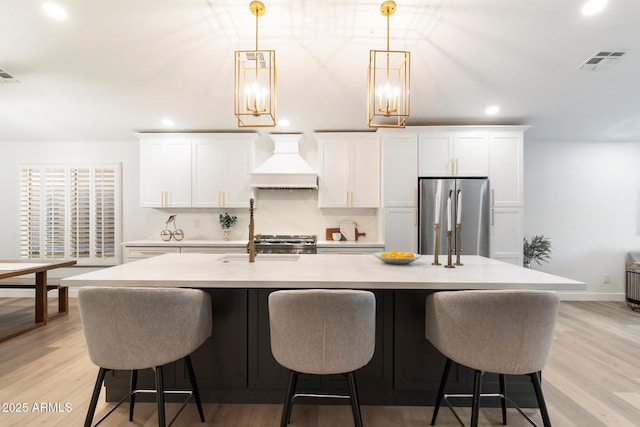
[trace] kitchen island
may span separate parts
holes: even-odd
[[[440,290],[484,289],[522,289],[581,290],[587,286],[583,283],[477,256],[462,256],[462,266],[451,269],[432,265],[433,256],[423,256],[409,265],[389,265],[371,255],[257,255],[255,263],[249,263],[246,254],[174,254],[163,255],[68,278],[62,284],[72,287],[87,286],[136,286],[187,287],[204,289],[211,295],[213,307],[213,334],[192,356],[203,402],[224,402],[278,403],[282,401],[287,380],[287,371],[278,365],[270,353],[267,295],[274,290],[292,288],[347,288],[372,290],[377,297],[376,348],[372,361],[357,373],[361,402],[365,404],[399,404],[420,405],[433,404],[445,358],[424,339],[425,298],[429,293]],[[346,384],[340,376],[303,378],[299,382],[303,390],[337,392],[344,390]],[[516,376],[508,381],[511,397],[523,406],[536,405],[532,390],[527,380]],[[126,393],[128,386],[128,373],[117,373],[107,379],[107,399],[113,401]],[[188,381],[182,362],[176,362],[165,370],[168,386],[187,387]],[[451,391],[468,391],[472,380],[469,370],[457,367],[450,377]],[[485,390],[497,389],[497,380],[487,377]],[[150,374],[145,380],[152,384],[153,378]]]

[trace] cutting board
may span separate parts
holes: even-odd
[[[340,228],[326,228],[326,234],[325,239],[328,241],[333,241],[332,234],[335,233],[341,232]],[[355,229],[355,240],[357,241],[360,236],[366,236],[366,233],[360,233],[356,227]],[[345,240],[344,238],[341,240]]]

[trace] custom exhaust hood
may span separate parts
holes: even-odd
[[[274,152],[271,157],[258,167],[251,174],[251,179],[250,183],[251,187],[266,189],[318,189],[318,183],[317,172],[299,155],[299,142],[303,134],[272,134],[270,135],[274,142]]]

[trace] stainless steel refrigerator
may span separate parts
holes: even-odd
[[[440,230],[439,237],[439,251],[441,255],[447,252],[447,238],[446,233],[449,219],[447,217],[447,201],[451,195],[450,221],[453,234],[452,243],[452,250],[455,255],[456,230],[455,225],[459,217],[461,224],[461,254],[470,255],[478,255],[489,257],[490,210],[489,183],[488,178],[419,178],[419,222],[418,227],[419,239],[419,253],[424,254],[434,254],[435,240],[434,224],[437,218]]]

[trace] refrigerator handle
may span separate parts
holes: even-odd
[[[495,209],[492,208],[491,211],[491,226],[495,225],[494,224],[495,213]]]
[[[495,204],[495,191],[492,187],[491,192],[491,206],[494,206]]]

